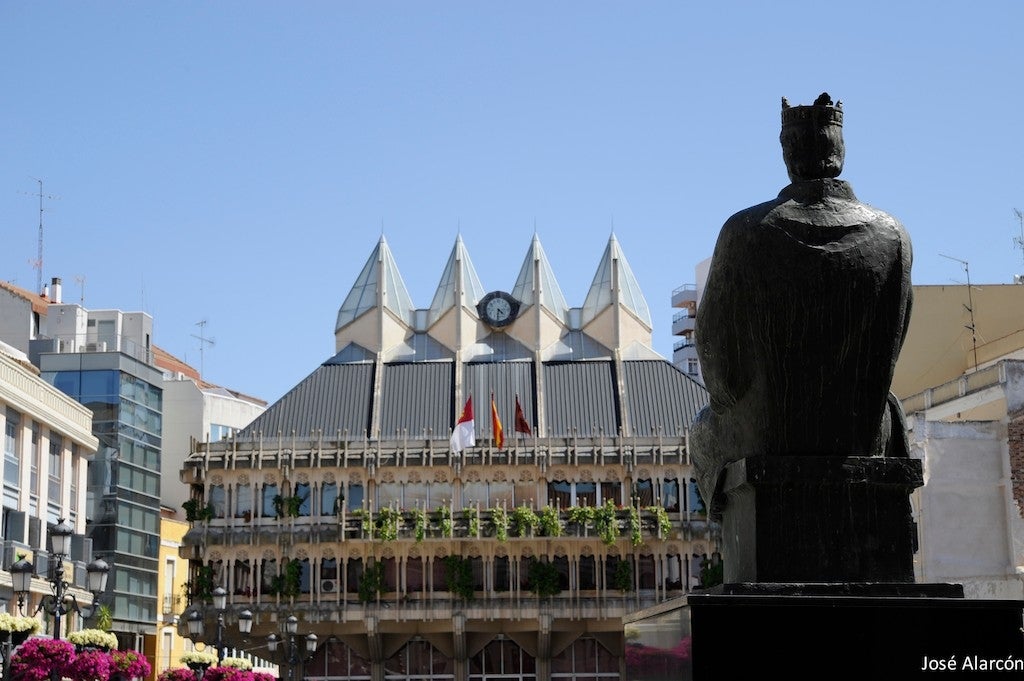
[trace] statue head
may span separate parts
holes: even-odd
[[[790,180],[794,182],[798,181],[838,177],[842,170],[845,150],[842,134],[843,111],[841,102],[834,104],[827,93],[822,93],[812,105],[790,106],[785,98],[782,99],[782,126],[780,137],[785,162]]]

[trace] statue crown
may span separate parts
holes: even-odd
[[[832,125],[843,126],[843,117],[842,102],[838,101],[834,104],[827,92],[823,92],[812,105],[804,105],[790,106],[786,98],[782,97],[782,126],[799,125],[810,123],[821,126]]]

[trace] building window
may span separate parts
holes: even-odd
[[[209,440],[212,443],[220,441],[222,439],[232,436],[236,429],[229,426],[218,424],[212,424],[211,422]]]
[[[692,376],[697,376],[699,373],[699,364],[697,358],[687,358],[687,373]]]
[[[654,498],[652,481],[648,478],[643,480],[638,480],[635,485],[635,495],[641,507],[648,507],[654,505]]]
[[[362,508],[364,501],[364,488],[362,484],[350,484],[348,486],[348,510],[350,511]]]
[[[224,485],[211,485],[209,489],[209,502],[213,507],[214,518],[224,518],[226,511],[226,495]]]
[[[321,681],[325,679],[347,679],[351,681],[367,681],[371,680],[372,663],[367,659],[362,657],[341,641],[328,639],[319,649],[305,669],[305,678],[311,681]]]
[[[252,518],[252,486],[249,484],[239,484],[236,489],[236,494],[235,517],[242,518],[248,520]]]
[[[503,681],[507,679],[516,679],[520,681],[531,681],[536,679],[536,666],[535,659],[525,652],[514,641],[507,639],[498,639],[489,643],[478,653],[469,659],[469,681]]]
[[[48,505],[48,522],[55,524],[59,518],[62,504],[62,489],[61,480],[63,472],[63,439],[58,433],[51,431],[49,435],[48,477],[47,495]]]
[[[455,665],[454,660],[435,648],[428,641],[412,640],[384,662],[385,681],[441,681],[447,679],[454,679]]]
[[[338,484],[333,483],[323,483],[320,488],[320,516],[331,516],[337,514],[340,509],[340,504],[345,498],[338,496]]]
[[[679,485],[678,480],[672,479],[665,479],[662,484],[662,505],[666,511],[673,512],[679,512],[680,506]]]
[[[29,457],[30,461],[30,474],[29,495],[30,493],[29,511],[30,515],[39,516],[38,500],[39,502],[39,468],[41,463],[40,428],[39,424],[33,421],[31,424],[31,441]]]
[[[706,509],[695,478],[691,478],[688,484],[688,508],[691,513],[702,514],[706,514]]]
[[[312,504],[311,493],[311,485],[308,483],[297,483],[294,487],[294,495],[300,499],[298,515],[302,517],[310,517]]]
[[[21,484],[20,479],[20,458],[18,450],[18,433],[20,425],[20,413],[8,408],[6,414],[4,449],[4,479],[5,487],[4,500],[5,504],[17,508],[18,504],[18,490]]]
[[[264,484],[262,490],[262,506],[261,517],[275,518],[277,515],[274,499],[278,496],[278,488],[276,484]]]
[[[619,664],[617,658],[594,638],[579,638],[573,644],[551,659],[551,676],[552,680],[561,679],[602,679],[610,681],[619,679]]]

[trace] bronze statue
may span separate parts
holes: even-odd
[[[695,419],[690,440],[701,492],[716,518],[723,510],[722,472],[729,463],[754,456],[821,457],[907,456],[906,426],[898,401],[889,393],[894,367],[906,333],[912,303],[910,239],[898,219],[858,201],[848,182],[836,179],[844,164],[843,109],[824,92],[812,106],[790,106],[783,98],[781,143],[790,181],[777,198],[739,212],[727,220],[720,233],[696,321],[696,345],[711,403]]]

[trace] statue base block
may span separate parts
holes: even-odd
[[[911,516],[909,494],[924,483],[919,459],[876,457],[792,456],[758,456],[735,461],[726,468],[723,491],[727,499],[722,516],[724,572],[725,583],[763,582],[767,583],[914,582],[913,555],[916,549],[916,527]]]
[[[726,584],[705,592],[686,596],[692,640],[692,678],[696,680],[759,678],[768,668],[789,679],[873,678],[904,679],[953,671],[958,678],[965,673],[990,674],[994,671],[1011,671],[1007,678],[1024,676],[1024,638],[1021,634],[1023,603],[1019,601],[974,600],[954,597],[963,587],[949,584]]]

